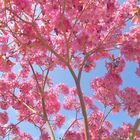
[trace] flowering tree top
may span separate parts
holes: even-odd
[[[127,61],[131,61],[139,66],[136,71],[137,76],[140,77],[140,6],[138,0],[126,0],[121,6],[117,0],[0,0],[0,86],[0,138],[10,137],[11,140],[20,140],[24,139],[31,140],[35,139],[30,134],[21,132],[18,124],[26,121],[38,128],[40,140],[56,140],[56,136],[59,130],[63,128],[63,124],[66,124],[67,117],[62,110],[72,111],[75,116],[71,123],[60,138],[62,140],[131,140],[140,138],[140,132],[137,130],[140,123],[140,94],[132,87],[119,88],[123,82],[120,73],[124,71],[125,65]],[[96,68],[96,61],[105,59],[106,74],[102,77],[93,77],[90,86],[92,92],[88,95],[83,92],[81,85],[81,77],[84,72],[89,73]],[[117,129],[113,129],[112,123],[106,119],[110,113],[119,113],[121,108],[127,111],[130,117],[138,116],[134,126],[125,123]],[[75,87],[70,87],[64,83],[53,84],[53,79],[49,74],[59,66],[64,70],[69,70],[75,83]],[[17,113],[17,124],[10,122],[8,115],[8,110],[11,106]],[[109,111],[102,112],[95,103],[96,100],[103,105],[104,109]],[[125,33],[123,31],[128,21],[132,23],[129,31]],[[119,51],[116,55],[115,50]]]

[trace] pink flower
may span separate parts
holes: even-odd
[[[18,10],[22,11],[20,10],[24,10],[30,12],[31,8],[30,10],[31,6],[30,0],[13,0],[16,6],[17,9],[18,7]]]
[[[91,140],[95,140],[99,139],[99,135],[100,136],[102,140],[103,140],[107,139],[110,134],[110,128],[106,127],[106,125],[101,123],[101,119],[104,117],[103,113],[99,112],[93,112],[89,117],[88,123],[89,123],[90,134],[91,136]],[[103,126],[101,128],[101,125]]]
[[[71,88],[70,89],[70,94],[73,96],[77,96],[78,95],[77,88],[75,87]]]
[[[13,139],[10,140],[22,140],[24,139],[29,140],[33,140],[33,138],[27,133],[21,133],[23,134],[19,134],[11,138]]]
[[[31,140],[33,140],[32,136],[27,133],[23,133],[22,135],[21,133],[21,137],[24,139]]]
[[[67,85],[63,84],[58,84],[56,87],[56,88],[58,91],[59,92],[63,93],[64,95],[68,95],[69,91],[69,89]]]
[[[8,45],[1,45],[1,47],[0,47],[0,55],[2,55],[9,51]],[[1,40],[1,39],[0,39]],[[0,42],[1,42],[1,41]]]
[[[0,108],[4,110],[7,110],[8,108],[9,107],[7,102],[5,101],[0,101]]]
[[[65,109],[69,110],[73,109],[74,103],[75,103],[75,99],[70,97],[66,97],[68,98],[65,98],[64,103],[63,105]]]
[[[91,89],[95,90],[94,91],[93,98],[99,101],[105,105],[106,106],[113,106],[115,105],[116,109],[115,107],[114,112],[119,111],[120,109],[120,104],[116,97],[117,94],[118,96],[119,90],[119,86],[121,85],[122,81],[119,75],[118,74],[108,73],[103,77],[101,78],[96,78],[91,81]]]
[[[123,37],[122,44],[123,44],[121,48],[121,54],[123,54],[126,60],[133,61],[137,61],[139,58],[140,50],[140,46],[139,48],[140,44],[140,41],[139,43],[140,37],[140,24],[138,24],[138,25],[131,28],[130,32],[125,34]]]
[[[54,32],[56,32],[56,34],[60,32],[63,32],[64,29],[66,32],[71,29],[71,24],[69,19],[65,16],[62,18],[61,14],[58,14],[55,18],[54,22],[55,26],[55,30],[58,30]]]
[[[70,110],[74,109],[79,110],[80,106],[81,105],[77,102],[75,97],[66,97],[64,100],[63,107],[64,105],[64,109]]]
[[[60,129],[65,121],[65,117],[63,115],[59,114],[58,114],[54,117],[54,121],[56,125],[57,125]]]
[[[9,73],[8,75],[8,79],[11,80],[15,80],[16,78],[16,74],[12,73]]]
[[[45,133],[41,134],[40,138],[42,139],[40,140],[50,140],[48,134],[49,133]]]
[[[124,110],[127,110],[129,115],[131,116],[138,115],[140,111],[140,106],[139,108],[140,104],[140,96],[134,88],[128,87],[124,89],[121,94],[120,97],[122,99],[124,106]],[[133,100],[132,98],[133,96]]]
[[[6,134],[6,129],[0,126],[0,138],[3,138]]]
[[[65,136],[64,139],[65,140],[81,140],[82,139],[80,133],[79,133],[72,131],[68,131]]]
[[[112,140],[115,139],[122,138],[123,139],[127,139],[128,136],[132,128],[133,127],[129,124],[125,124],[125,123],[121,126],[123,127],[120,127],[117,129],[113,131],[112,136],[111,135]]]
[[[17,125],[11,124],[7,127],[10,129],[11,129],[12,134],[19,135],[20,133],[19,127],[15,126]]]
[[[96,67],[95,58],[93,57],[89,57],[87,61],[85,62],[84,69],[85,72],[89,72],[94,68]]]
[[[3,72],[7,72],[11,71],[11,70],[14,65],[14,63],[12,61],[8,60],[7,61],[4,57],[0,56],[0,71]]]
[[[91,109],[96,112],[98,109],[93,103],[93,101],[90,97],[86,96],[84,96],[84,100],[86,107],[87,111],[89,109]]]
[[[49,115],[52,114],[57,113],[60,109],[60,104],[58,100],[57,96],[52,93],[50,93],[54,91],[49,90],[51,91],[49,91],[46,93],[45,94],[45,100],[46,110]]]
[[[111,122],[107,121],[106,120],[104,126],[108,128],[110,130],[112,130],[113,126],[112,126]]]
[[[1,125],[5,125],[8,121],[8,116],[7,112],[3,112],[2,114],[0,111],[0,123]]]
[[[140,75],[140,67],[138,67],[136,71],[136,73],[139,77]]]
[[[122,57],[114,58],[115,57],[111,58],[111,62],[106,63],[106,67],[108,71],[108,72],[113,73],[119,74],[119,73],[123,71],[125,66],[125,62],[123,58]]]
[[[28,81],[23,83],[19,86],[19,88],[21,93],[26,93],[24,94],[28,93],[29,93],[29,92],[32,88],[32,84]]]

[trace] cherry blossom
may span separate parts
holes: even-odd
[[[61,127],[65,121],[65,117],[59,114],[57,114],[54,118],[54,120],[56,124],[60,129]]]
[[[64,84],[59,84],[58,86],[57,84],[56,90],[57,88],[58,92],[60,92],[64,94],[64,95],[68,95],[69,91],[69,88]]]
[[[123,100],[124,106],[124,110],[128,110],[128,112],[131,116],[138,115],[140,111],[138,105],[139,107],[140,102],[139,99],[140,101],[140,96],[135,89],[131,88],[132,87],[128,87],[126,88],[122,91],[121,98]],[[133,101],[132,102],[131,97],[133,97]]]
[[[8,121],[8,116],[6,112],[2,112],[4,113],[0,113],[1,118],[0,119],[0,123],[1,125],[5,125]]]

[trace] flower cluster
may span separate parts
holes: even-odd
[[[56,88],[57,91],[58,89],[58,92],[65,94],[63,95],[68,95],[69,91],[69,88],[64,84],[58,84]]]
[[[113,111],[118,112],[120,109],[120,104],[116,97],[118,95],[119,91],[119,86],[121,85],[122,81],[119,75],[110,73],[106,74],[103,78],[95,78],[91,83],[91,87],[94,91],[94,96],[93,94],[94,99],[98,100],[99,101],[105,105],[106,106],[110,106],[110,107],[114,106],[116,109]]]
[[[110,138],[110,140],[119,139],[123,139],[121,140],[126,139],[127,139],[128,136],[132,128],[132,125],[130,124],[123,123],[122,127],[118,127],[120,128],[114,130]],[[137,131],[134,139],[137,140],[138,140],[140,135],[140,131]]]
[[[140,96],[134,88],[128,87],[124,89],[120,94],[121,94],[121,98],[123,102],[124,106],[124,110],[127,110],[129,115],[131,116],[138,115],[140,111],[139,104],[140,106]],[[133,101],[132,99],[133,96]]]

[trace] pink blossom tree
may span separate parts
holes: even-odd
[[[132,87],[119,88],[123,84],[123,80],[120,74],[124,71],[125,65],[129,60],[138,65],[136,73],[139,78],[140,74],[140,6],[137,0],[126,0],[121,6],[117,0],[0,0],[0,86],[0,137],[3,139],[9,136],[11,140],[33,140],[33,137],[27,133],[22,133],[18,124],[25,121],[35,126],[39,131],[41,140],[56,140],[57,132],[61,130],[66,122],[67,116],[62,110],[66,110],[75,114],[71,123],[60,138],[62,140],[140,140],[140,132],[138,128],[140,124],[140,95],[136,89]],[[91,91],[88,95],[83,92],[81,85],[81,77],[83,73],[89,73],[96,68],[96,61],[105,59],[106,74],[102,77],[93,77],[90,85]],[[121,108],[128,112],[128,116],[137,118],[136,122],[132,125],[125,123],[117,129],[113,129],[112,124],[107,118],[110,113],[119,113]],[[71,73],[71,77],[75,83],[75,87],[70,87],[65,83],[58,83],[54,87],[53,79],[49,74],[57,68],[58,66]],[[9,122],[9,115],[7,110],[11,107],[17,112],[17,124]],[[127,22],[132,22],[132,25],[127,33],[122,33]],[[99,102],[108,112],[103,112],[99,108],[95,101]],[[115,54],[116,49],[119,53]]]

